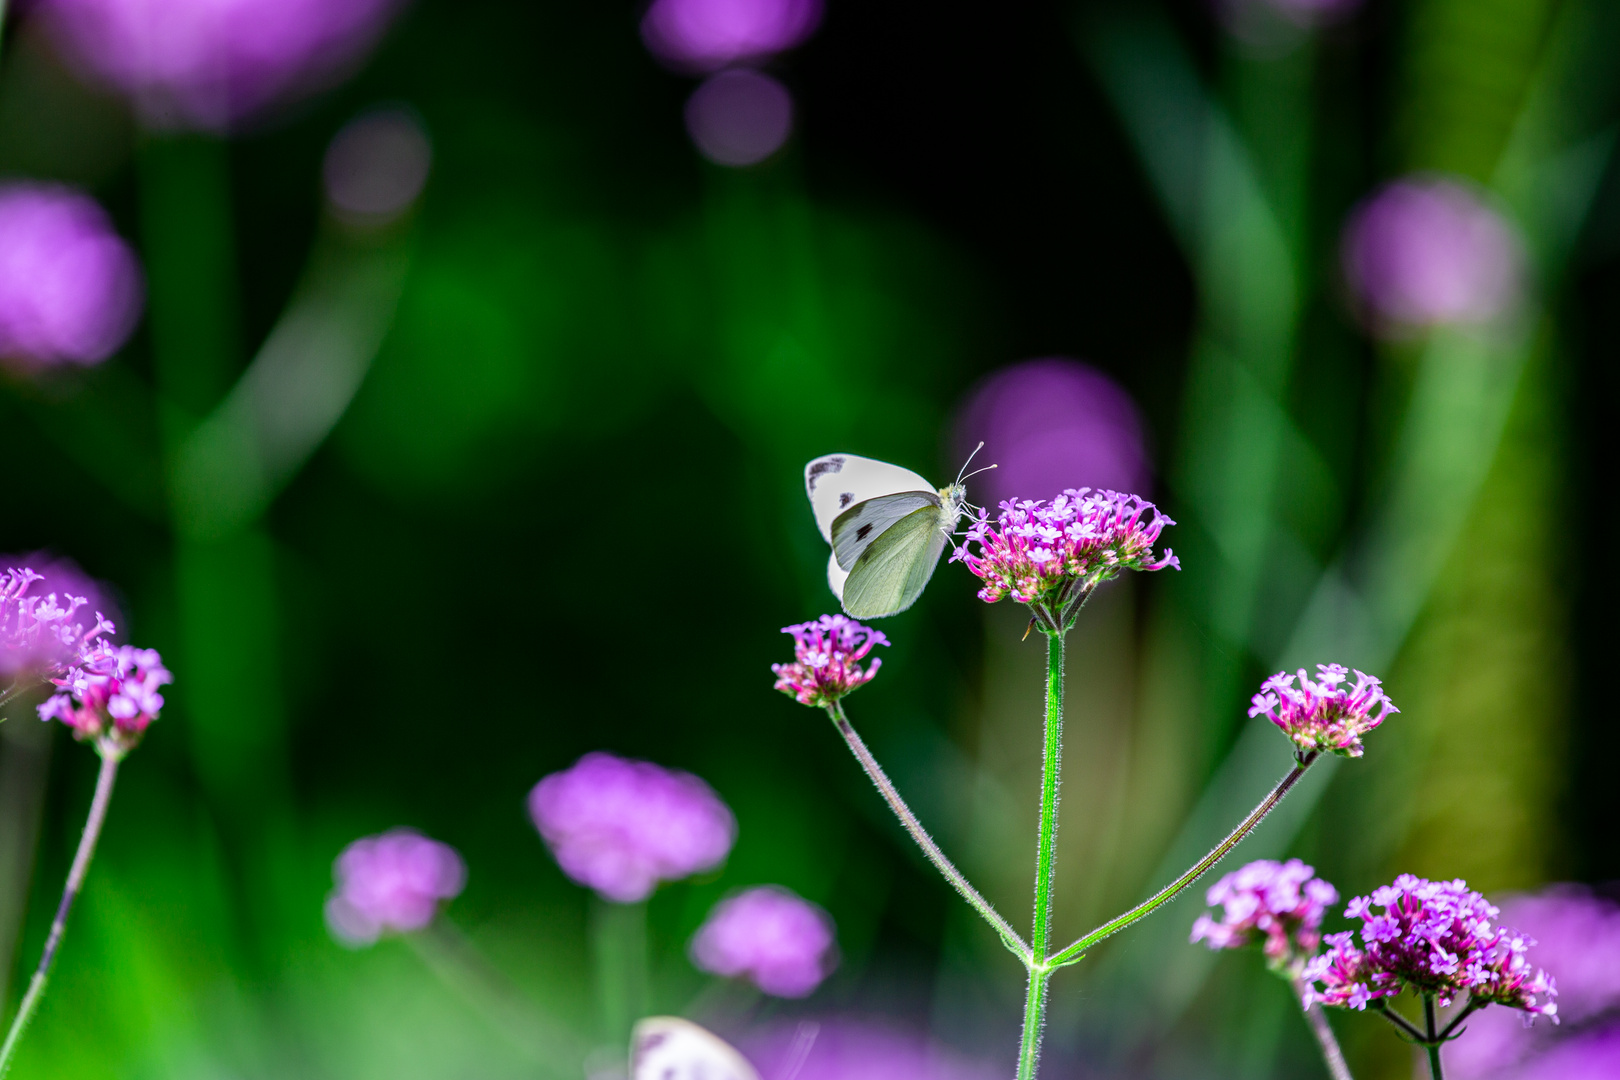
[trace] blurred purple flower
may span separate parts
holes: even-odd
[[[694,937],[690,949],[693,962],[699,969],[727,977],[745,977],[767,994],[787,998],[807,997],[826,977],[836,964],[834,930],[830,917],[820,908],[782,887],[764,886],[747,890],[717,904]]]
[[[815,31],[822,14],[821,0],[654,0],[640,24],[644,41],[651,53],[678,69],[713,71],[739,61],[758,60],[801,44]]]
[[[1537,939],[1537,962],[1558,973],[1559,1017],[1574,1026],[1620,1008],[1620,904],[1595,895],[1580,885],[1559,885],[1535,895],[1514,897],[1502,903],[1502,919]],[[1573,1063],[1569,1074],[1553,1071],[1554,1065],[1567,1060],[1603,1060],[1612,1062],[1612,1072],[1583,1075],[1620,1076],[1620,1019],[1611,1020],[1593,1046],[1566,1054],[1562,1047],[1594,1040],[1569,1038],[1560,1029],[1545,1025],[1527,1027],[1518,1016],[1503,1010],[1489,1010],[1468,1020],[1469,1037],[1448,1045],[1444,1052],[1447,1075],[1459,1080],[1517,1080],[1521,1077],[1583,1076]]]
[[[1602,1029],[1577,1035],[1560,1043],[1550,1050],[1526,1063],[1522,1068],[1497,1074],[1505,1080],[1613,1080],[1620,1075],[1620,1024],[1612,1024]],[[1461,1043],[1448,1046],[1448,1051]]]
[[[417,117],[406,108],[383,108],[366,112],[350,121],[333,137],[323,160],[322,175],[328,204],[337,217],[354,225],[381,225],[398,217],[416,201],[426,183],[432,159],[431,144]]]
[[[707,79],[691,94],[684,111],[687,130],[702,155],[719,165],[735,167],[755,165],[774,154],[785,143],[792,129],[793,101],[787,89],[770,76],[745,68],[724,71]]]
[[[0,571],[0,677],[10,682],[22,678],[48,678],[85,662],[104,636],[115,631],[114,623],[103,616],[85,595],[74,595],[90,583],[70,564],[48,564],[44,575],[27,566]],[[86,620],[81,611],[96,610],[95,621]]]
[[[30,367],[60,364],[92,365],[106,359],[124,343],[139,317],[144,295],[141,271],[131,249],[118,235],[96,201],[67,187],[14,182],[0,187],[0,359]]]
[[[800,704],[823,707],[871,681],[880,669],[883,660],[874,657],[864,670],[860,664],[877,645],[889,646],[884,634],[840,614],[819,616],[816,620],[783,628],[782,632],[794,636],[795,661],[788,664],[772,664],[772,671],[778,676],[773,688],[793,696]]]
[[[335,889],[324,907],[328,928],[336,939],[352,948],[372,944],[385,932],[405,933],[421,930],[433,922],[441,903],[459,895],[466,882],[466,866],[456,850],[408,828],[399,828],[379,835],[361,838],[348,845],[334,863]]]
[[[37,707],[41,721],[58,720],[72,729],[77,740],[95,739],[99,752],[121,756],[137,745],[150,723],[158,717],[166,701],[158,690],[174,681],[156,650],[112,645],[102,638],[66,675],[50,680],[62,693],[55,694]]]
[[[849,1020],[833,1020],[817,1025],[807,1024],[785,1025],[745,1041],[743,1046],[763,1077],[782,1077],[798,1066],[795,1080],[1001,1080],[1006,1073],[986,1063],[975,1061],[941,1047],[921,1034],[883,1025]]]
[[[1380,680],[1355,670],[1356,682],[1350,688],[1342,685],[1351,671],[1338,664],[1317,665],[1320,679],[1313,681],[1302,668],[1294,676],[1282,671],[1265,680],[1259,693],[1253,695],[1249,717],[1265,716],[1288,735],[1302,753],[1333,753],[1345,757],[1361,757],[1364,751],[1360,736],[1378,727],[1389,714],[1399,712],[1383,691]]]
[[[1405,988],[1433,994],[1442,1007],[1466,992],[1471,1001],[1506,1005],[1530,1015],[1545,1015],[1557,1022],[1556,987],[1545,970],[1532,966],[1526,955],[1535,939],[1492,925],[1500,911],[1460,879],[1437,883],[1405,873],[1368,896],[1354,898],[1346,905],[1345,916],[1363,921],[1360,947],[1351,931],[1326,936],[1331,949],[1308,964],[1303,979],[1312,985],[1304,1002],[1361,1009],[1375,999],[1396,996]]]
[[[676,880],[719,865],[729,852],[737,833],[734,816],[712,789],[698,777],[645,762],[626,760],[604,752],[587,753],[570,769],[544,777],[529,794],[529,810],[536,826],[566,875],[612,901],[629,904],[647,898],[661,881]]]
[[[1068,489],[1051,501],[1006,500],[993,527],[985,511],[966,531],[966,543],[954,551],[950,561],[960,561],[985,583],[977,596],[990,604],[1010,596],[1021,604],[1067,603],[1075,587],[1088,590],[1126,570],[1154,571],[1169,567],[1179,569],[1179,561],[1167,547],[1161,557],[1152,550],[1165,526],[1176,523],[1142,498],[1112,490]],[[976,554],[967,547],[974,542],[980,547]]]
[[[1487,322],[1512,310],[1522,286],[1524,258],[1521,242],[1511,225],[1471,187],[1444,177],[1418,176],[1389,183],[1354,210],[1343,234],[1342,259],[1347,281],[1375,331],[1391,337],[1438,324]]]
[[[35,10],[71,62],[87,76],[126,95],[149,127],[225,131],[282,101],[329,85],[348,71],[379,38],[399,0],[38,0]]]
[[[1260,859],[1224,876],[1207,890],[1206,903],[1223,908],[1219,921],[1206,914],[1198,917],[1191,932],[1191,942],[1206,941],[1211,949],[1240,948],[1263,940],[1263,953],[1275,967],[1313,955],[1320,942],[1320,929],[1326,906],[1338,901],[1338,891],[1327,881],[1313,877],[1314,868],[1295,858],[1285,863]]]
[[[957,447],[962,458],[981,440],[985,443],[978,460],[996,464],[997,469],[982,474],[976,482],[985,491],[982,501],[991,506],[1020,494],[1051,494],[1076,485],[1124,491],[1144,491],[1150,480],[1141,419],[1129,394],[1108,376],[1086,364],[1066,358],[1045,358],[1018,363],[991,374],[971,392],[954,426]]]

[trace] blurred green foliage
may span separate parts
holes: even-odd
[[[89,184],[137,242],[149,279],[149,314],[135,341],[105,368],[0,393],[13,461],[0,548],[59,550],[123,589],[130,638],[160,647],[178,676],[166,715],[125,771],[103,846],[17,1077],[518,1077],[547,1066],[396,940],[353,954],[330,942],[320,917],[332,857],[355,836],[409,823],[461,849],[472,874],[449,916],[540,1009],[591,1033],[590,899],[556,870],[524,816],[523,796],[538,778],[599,747],[699,772],[737,812],[741,837],[722,871],[663,889],[649,903],[652,1008],[714,1007],[734,1022],[841,1012],[892,1015],[999,1063],[1010,1056],[1021,974],[918,857],[820,719],[768,690],[782,627],[832,606],[799,475],[804,459],[841,447],[944,476],[954,408],[982,374],[1028,355],[1077,354],[1111,371],[1143,403],[1185,572],[1115,590],[1077,632],[1060,934],[1133,902],[1284,767],[1285,750],[1243,726],[1246,695],[1269,670],[1339,655],[1383,672],[1402,712],[1354,763],[1301,795],[1238,856],[1303,854],[1351,896],[1406,868],[1495,889],[1620,876],[1611,786],[1569,760],[1612,711],[1573,708],[1602,683],[1606,621],[1574,539],[1607,492],[1608,440],[1580,403],[1614,347],[1595,327],[1615,303],[1612,71],[1620,27],[1600,3],[1380,1],[1312,39],[1262,50],[1227,36],[1204,5],[1035,4],[986,10],[833,2],[819,38],[781,66],[801,105],[801,130],[779,159],[736,173],[700,163],[680,128],[688,80],[659,71],[640,48],[634,6],[419,1],[352,82],[230,142],[137,131],[120,106],[77,85],[24,17],[0,54],[0,170]],[[1039,648],[1018,649],[1016,612],[981,612],[960,569],[944,566],[917,610],[894,621],[883,676],[851,704],[873,748],[989,896],[1023,919],[1033,830]],[[1057,982],[1050,1075],[1311,1076],[1310,1045],[1283,992],[1249,958],[1213,957],[1184,945],[1195,904],[1183,902]],[[1446,169],[1493,187],[1530,236],[1540,289],[1524,341],[1369,344],[1350,318],[1334,260],[1343,216],[1376,182],[1415,169]],[[381,267],[371,302],[388,326],[351,407],[285,474],[252,473],[266,497],[199,525],[182,482],[185,441],[222,408],[287,311],[355,266]],[[720,999],[684,958],[685,940],[728,889],[779,882],[827,907],[838,923],[842,969],[802,1006]],[[342,122],[377,101],[408,102],[434,139],[434,170],[420,208],[384,236],[346,234],[320,206],[319,156]],[[54,732],[35,859],[0,882],[21,920],[11,990],[37,955],[91,787],[90,757]],[[1345,1018],[1360,1076],[1406,1074],[1400,1045]],[[43,769],[42,733],[13,708],[2,759]],[[29,823],[34,788],[8,780],[1,811]]]

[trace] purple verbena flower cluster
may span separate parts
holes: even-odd
[[[32,586],[46,577],[27,567],[10,569],[0,574],[0,678],[48,677],[84,663],[91,652],[106,644],[100,639],[116,630],[113,623],[97,612],[95,622],[86,628],[77,612],[88,603],[87,598],[49,592],[42,595],[28,595]]]
[[[716,866],[727,857],[736,836],[736,821],[728,808],[701,778],[643,761],[626,760],[604,752],[592,752],[568,769],[543,778],[529,794],[529,809],[535,825],[566,875],[610,900],[627,904],[646,899],[661,881],[676,880]]]
[[[822,909],[781,887],[763,886],[747,890],[718,904],[695,935],[690,950],[693,963],[702,970],[728,977],[744,976],[766,994],[787,998],[807,997],[826,977],[836,964],[834,929],[830,918]]]
[[[442,902],[458,896],[466,882],[466,867],[460,855],[452,848],[405,827],[360,839],[347,846],[334,863],[335,888],[325,907],[326,922],[334,937],[345,944],[355,947],[372,944],[385,932],[405,933],[420,930],[431,924]]]
[[[136,745],[150,723],[157,718],[165,702],[159,688],[173,681],[157,650],[112,645],[103,639],[66,674],[50,681],[63,692],[52,696],[37,708],[41,720],[57,719],[73,729],[76,739],[95,739],[101,752],[123,754]]]
[[[966,532],[967,543],[956,549],[951,561],[961,561],[985,583],[977,595],[991,604],[1009,596],[1019,603],[1034,605],[1068,597],[1074,588],[1089,589],[1125,570],[1157,570],[1181,565],[1169,548],[1159,557],[1152,551],[1164,527],[1175,522],[1139,496],[1108,490],[1083,488],[1067,490],[1052,501],[1008,500],[1001,503],[1001,512],[993,526],[984,510]],[[977,554],[967,544],[978,544]]]
[[[1267,679],[1253,699],[1249,717],[1265,716],[1284,731],[1303,753],[1325,752],[1347,757],[1361,757],[1363,750],[1361,735],[1379,726],[1389,714],[1397,712],[1378,679],[1355,670],[1356,682],[1351,688],[1342,685],[1351,672],[1340,664],[1317,665],[1321,678],[1313,682],[1302,668],[1294,676],[1282,671]]]
[[[1195,921],[1190,941],[1205,941],[1211,949],[1240,948],[1263,940],[1263,952],[1274,967],[1301,960],[1315,952],[1321,940],[1320,929],[1326,906],[1338,901],[1338,891],[1329,883],[1314,876],[1314,868],[1295,858],[1283,864],[1273,860],[1257,860],[1220,878],[1206,893],[1207,904],[1223,908],[1219,921],[1204,913]]]
[[[1503,1004],[1529,1013],[1557,1018],[1555,982],[1545,971],[1532,967],[1525,955],[1534,941],[1522,934],[1492,925],[1500,910],[1460,880],[1436,882],[1405,874],[1368,896],[1355,898],[1345,907],[1346,916],[1363,920],[1358,946],[1354,931],[1328,935],[1329,950],[1309,963],[1303,975],[1308,985],[1305,1002],[1362,1009],[1371,1001],[1396,995],[1408,987],[1425,994],[1433,994],[1442,1006],[1449,1005],[1459,993],[1469,993],[1472,1002]]]
[[[782,632],[794,636],[795,661],[791,663],[771,665],[777,677],[774,688],[792,696],[801,704],[819,706],[829,704],[874,678],[881,666],[882,660],[874,657],[864,669],[861,663],[876,646],[890,644],[883,633],[865,626],[843,615],[822,615],[816,620],[783,628]]]

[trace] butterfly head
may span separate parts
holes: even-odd
[[[966,501],[966,484],[957,482],[938,489],[944,516],[941,526],[946,533],[953,533],[960,517],[967,511],[968,505]]]

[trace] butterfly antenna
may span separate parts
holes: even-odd
[[[968,467],[976,455],[984,446],[984,441],[981,439],[974,449],[970,454],[959,471],[956,483],[961,484],[965,478],[963,474],[966,473]]]
[[[958,482],[959,484],[972,477],[997,468],[997,464],[990,464],[963,476],[959,475]]]
[[[818,1023],[806,1021],[797,1026],[794,1039],[789,1051],[785,1067],[779,1080],[796,1080],[812,1050],[819,1034],[820,1027]]]

